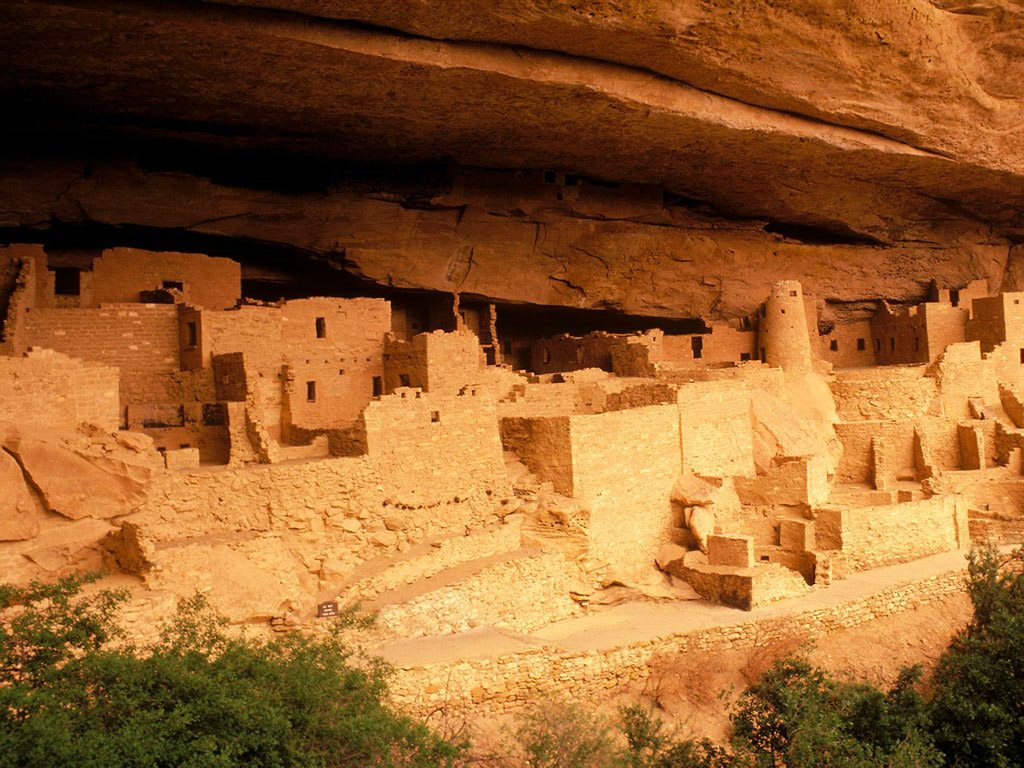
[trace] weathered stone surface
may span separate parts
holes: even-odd
[[[21,469],[11,455],[0,449],[0,541],[14,541],[31,539],[38,533],[39,527],[35,505],[25,484]]]
[[[88,517],[109,518],[128,513],[137,508],[145,499],[145,484],[137,477],[147,475],[146,469],[110,459],[87,458],[61,445],[23,436],[8,436],[3,448],[15,455],[34,485],[39,489],[40,495],[48,509],[72,520]]]

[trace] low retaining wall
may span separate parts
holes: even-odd
[[[511,713],[534,701],[553,696],[580,701],[628,682],[642,681],[649,673],[649,662],[654,655],[753,648],[779,639],[797,636],[811,639],[933,602],[964,589],[965,570],[955,570],[916,581],[900,584],[866,597],[800,613],[786,613],[729,625],[717,626],[599,651],[560,653],[542,649],[499,657],[398,669],[390,687],[393,703],[421,718],[445,704],[471,705],[475,714]]]

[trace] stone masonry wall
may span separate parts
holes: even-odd
[[[82,423],[94,424],[108,431],[116,431],[120,424],[118,392],[118,370],[93,363],[86,363],[49,350],[33,350],[25,357],[0,357],[0,420],[46,428],[76,427]]]
[[[755,648],[773,641],[795,637],[809,640],[937,601],[964,589],[964,572],[957,570],[909,583],[903,583],[865,597],[792,615],[777,616],[671,635],[608,650],[558,653],[545,648],[493,658],[398,669],[390,689],[393,702],[415,715],[424,716],[443,703],[471,705],[476,716],[513,713],[536,701],[554,696],[580,701],[606,696],[609,689],[631,682],[641,682],[650,675],[652,658],[656,655]]]
[[[93,261],[92,270],[93,297],[95,304],[139,302],[139,292],[160,289],[165,281],[183,282],[183,293],[190,304],[213,310],[227,309],[235,305],[241,294],[241,265],[230,259],[191,253],[164,253],[125,248],[108,249]]]
[[[590,554],[609,563],[624,574],[635,576],[652,570],[657,549],[667,538],[672,522],[670,492],[681,470],[678,409],[674,404],[598,414],[570,417],[573,493],[581,508],[589,511]]]
[[[968,546],[969,542],[965,501],[957,496],[936,496],[929,499],[888,505],[839,509],[817,509],[815,529],[818,549],[840,549],[849,568],[856,571],[907,561]]]
[[[735,476],[751,476],[755,475],[750,395],[742,384],[726,381],[713,382],[698,382],[682,385],[677,393],[682,446],[682,457],[684,469],[699,475],[718,477]]]
[[[177,309],[172,305],[136,304],[113,304],[97,308],[71,309],[32,309],[25,317],[24,340],[27,345],[52,349],[74,357],[118,368],[120,372],[121,404],[164,401],[166,389],[163,379],[180,370]]]

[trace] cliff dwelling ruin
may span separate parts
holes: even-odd
[[[582,697],[642,676],[655,652],[738,648],[795,629],[819,637],[961,591],[964,553],[972,544],[1024,542],[1024,194],[1019,97],[994,96],[1006,54],[993,45],[964,72],[926,77],[898,57],[923,47],[945,68],[988,34],[985,19],[914,2],[946,35],[925,36],[895,3],[875,11],[898,51],[882,50],[859,29],[821,29],[802,75],[770,43],[790,28],[786,10],[756,11],[760,45],[720,15],[694,21],[714,50],[642,13],[617,30],[564,5],[538,18],[467,0],[443,20],[396,3],[288,2],[133,3],[12,0],[0,12],[0,94],[9,108],[0,168],[0,569],[18,584],[96,568],[131,587],[130,624],[141,635],[180,598],[201,590],[231,622],[265,631],[317,631],[325,611],[356,604],[376,617],[371,646],[396,665],[395,700],[417,714],[459,695],[483,712],[504,713],[557,688]]]

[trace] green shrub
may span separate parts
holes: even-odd
[[[1024,553],[1020,550],[1003,558],[995,549],[984,549],[970,554],[968,590],[974,609],[973,620],[955,638],[940,660],[933,675],[934,693],[931,704],[931,719],[936,742],[945,755],[949,766],[1024,766],[1024,573]]]
[[[341,636],[342,624],[333,633],[314,639],[295,633],[268,640],[232,637],[200,597],[184,603],[156,646],[142,651],[119,638],[112,618],[124,595],[105,591],[88,598],[81,594],[82,579],[70,578],[53,585],[34,584],[27,588],[0,587],[0,766],[69,766],[113,768],[120,766],[363,766],[429,768],[453,764],[463,748],[438,738],[424,726],[389,709],[383,701],[388,669],[378,661],[357,665]]]

